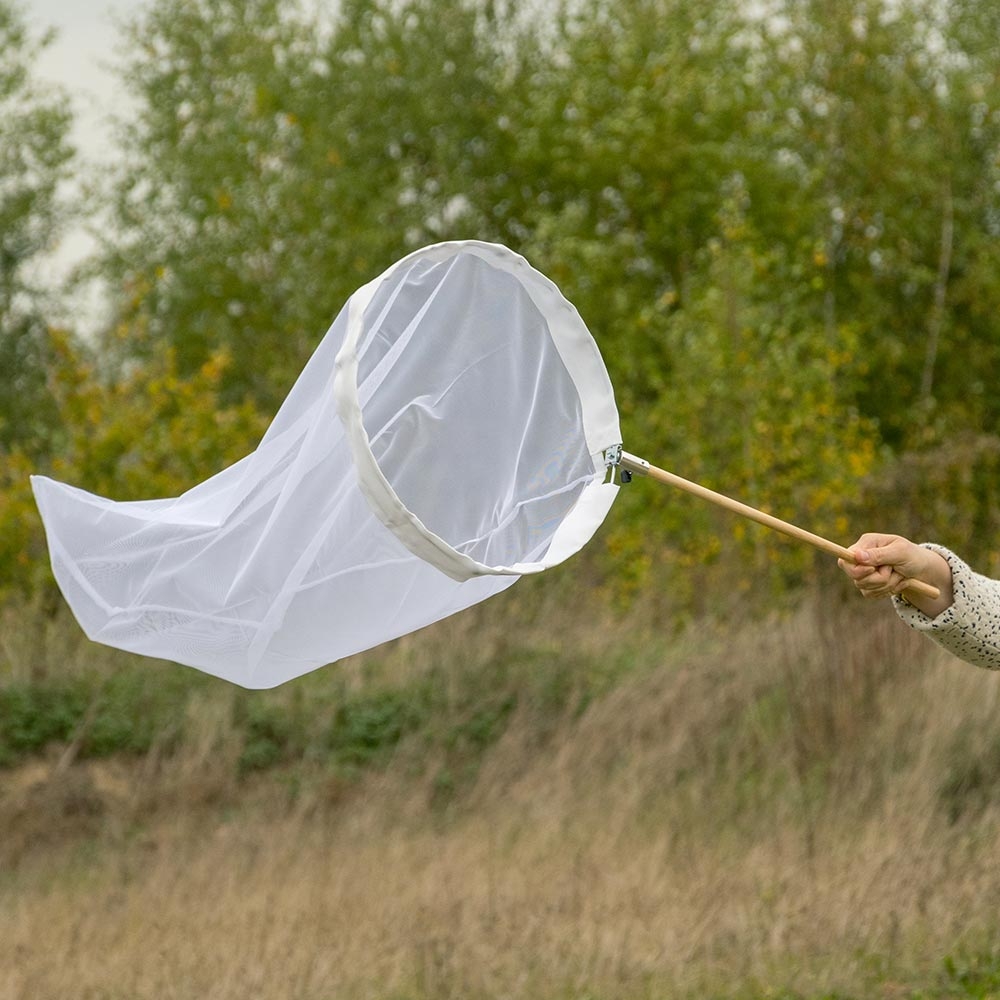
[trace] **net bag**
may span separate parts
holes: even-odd
[[[476,241],[433,245],[412,253],[353,294],[321,341],[254,453],[176,498],[119,503],[44,477],[32,477],[57,581],[87,636],[101,643],[192,666],[249,688],[268,687],[434,622],[502,591],[520,577],[557,565],[583,546],[604,519],[619,488],[606,480],[604,451],[622,441],[612,387],[598,349],[578,314],[551,282],[509,249]]]

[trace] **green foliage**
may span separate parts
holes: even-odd
[[[113,318],[90,351],[47,321],[43,300],[28,295],[25,266],[58,231],[55,183],[67,168],[66,113],[29,86],[32,43],[9,5],[0,5],[0,35],[11,69],[0,81],[0,175],[26,179],[0,207],[18,308],[5,307],[0,366],[17,373],[0,394],[0,589],[32,591],[44,580],[44,548],[24,477],[44,470],[111,497],[171,496],[249,450],[335,313],[357,287],[411,248],[438,239],[470,237],[505,241],[556,280],[595,333],[616,388],[627,447],[668,468],[846,543],[858,533],[851,520],[895,518],[1000,552],[992,451],[961,442],[1000,436],[1000,240],[1000,86],[995,71],[996,11],[981,2],[777,0],[766,15],[732,0],[701,7],[674,0],[581,0],[544,11],[483,0],[350,0],[327,12],[290,0],[157,0],[138,14],[126,33],[120,76],[135,102],[119,126],[120,165],[103,187],[109,221],[94,268],[110,285]],[[797,585],[812,565],[802,548],[665,491],[638,484],[625,494],[602,538],[607,566],[600,584],[619,602],[668,579],[672,610],[680,615],[724,592],[772,599]]]
[[[917,0],[896,6],[875,0],[855,5],[789,4],[790,33],[803,41],[796,48],[779,43],[773,55],[779,76],[796,82],[792,102],[776,104],[784,119],[781,138],[794,152],[803,197],[790,203],[825,260],[824,304],[829,320],[853,322],[868,348],[869,366],[858,401],[864,412],[879,420],[884,438],[896,447],[915,444],[926,430],[927,413],[917,415],[917,409],[934,410],[939,428],[951,429],[948,411],[970,420],[968,374],[941,371],[963,355],[962,339],[971,335],[979,344],[979,362],[993,368],[991,324],[966,326],[964,277],[994,258],[996,194],[993,182],[1000,96],[989,58],[959,48],[958,24],[933,3]],[[977,278],[975,297],[993,294]],[[884,392],[887,371],[892,371],[893,393]],[[979,417],[991,428],[995,417],[982,410]],[[794,220],[782,215],[782,226],[794,227]]]
[[[240,693],[234,702],[233,719],[244,740],[238,764],[241,773],[309,760],[348,775],[385,766],[408,739],[409,753],[417,768],[438,759],[435,800],[443,805],[475,779],[482,756],[500,739],[519,710],[530,718],[541,742],[547,739],[577,700],[586,701],[601,682],[596,671],[591,682],[575,658],[565,658],[552,650],[516,650],[497,659],[446,670],[442,668],[389,687],[372,677],[358,690],[318,685],[315,693],[302,698]]]
[[[218,350],[194,373],[184,378],[178,375],[175,352],[168,346],[157,347],[143,365],[104,376],[89,349],[61,331],[51,330],[46,338],[51,361],[47,374],[50,397],[60,430],[53,436],[59,447],[47,460],[35,460],[18,446],[10,450],[0,468],[0,596],[30,593],[46,583],[45,546],[28,479],[29,473],[44,472],[96,493],[121,499],[146,499],[153,495],[165,497],[175,495],[239,459],[254,448],[268,421],[249,403],[223,403],[221,385],[231,359]]]
[[[103,495],[125,500],[174,495],[238,460],[254,448],[268,421],[248,401],[227,403],[222,399],[222,384],[233,361],[223,349],[215,352],[194,372],[182,377],[172,347],[157,345],[144,365],[104,378],[98,367],[68,341],[62,342],[63,362],[53,375],[53,392],[58,402],[64,434],[59,453],[52,458],[51,468],[54,475]]]
[[[64,228],[68,212],[59,187],[68,177],[72,152],[68,137],[72,118],[64,95],[44,88],[35,78],[34,64],[49,39],[36,39],[28,32],[22,11],[10,0],[0,0],[0,373],[0,457],[15,444],[34,455],[44,448],[56,418],[46,392],[46,370],[51,358],[46,338],[47,316],[54,303],[54,289],[44,287],[35,270]]]
[[[943,996],[976,1000],[994,1000],[1000,993],[1000,954],[994,952],[967,956],[948,956],[943,963],[942,988],[940,994],[930,992],[927,997]],[[916,994],[921,997],[925,994]]]
[[[415,773],[430,769],[437,772],[435,800],[441,806],[472,784],[484,755],[502,737],[517,716],[527,721],[540,746],[552,738],[559,725],[608,685],[607,675],[578,654],[528,646],[502,650],[498,655],[445,663],[418,675],[387,682],[377,656],[371,660],[364,683],[350,687],[335,673],[320,672],[274,692],[249,692],[226,685],[207,693],[211,681],[195,671],[139,660],[128,666],[80,672],[40,669],[23,676],[0,676],[0,769],[73,743],[80,759],[149,753],[181,753],[199,734],[189,729],[196,705],[212,702],[222,723],[216,734],[233,752],[218,752],[236,777],[279,769],[318,769],[348,779],[388,766],[396,753],[403,753]]]
[[[1000,993],[1000,957],[995,952],[971,955],[947,956],[942,960],[939,975],[927,977],[932,981],[926,985],[906,986],[890,973],[878,977],[871,985],[872,993],[859,994],[839,992],[806,993],[784,989],[763,989],[756,987],[745,987],[719,995],[713,1000],[861,1000],[865,997],[878,995],[906,1000],[994,1000]]]
[[[797,294],[791,281],[781,298],[762,297],[761,290],[772,287],[772,275],[794,268],[779,253],[758,250],[738,213],[724,223],[722,235],[709,242],[701,270],[705,276],[689,283],[688,306],[669,317],[664,328],[675,375],[669,382],[669,394],[647,409],[676,468],[689,477],[791,521],[804,522],[823,535],[844,536],[856,483],[873,468],[876,449],[875,428],[848,403],[844,374],[857,365],[858,342],[850,328],[826,329],[813,319],[808,293]],[[773,584],[781,590],[781,573],[793,568],[800,577],[813,553],[801,547],[790,548],[781,536],[748,528],[744,521],[705,510],[694,512],[665,498],[657,498],[663,508],[660,524],[682,539],[693,514],[703,526],[681,550],[688,560],[703,559],[706,549],[719,550],[727,536],[739,542],[758,589],[771,572]]]
[[[153,671],[146,663],[103,677],[79,674],[0,684],[0,767],[7,767],[45,751],[51,745],[78,741],[80,759],[109,757],[116,754],[136,755],[148,752],[154,742],[167,749],[179,737],[184,705],[202,680],[188,671]]]
[[[430,717],[429,691],[424,683],[412,688],[360,693],[344,700],[337,707],[325,739],[326,748],[337,763],[352,767],[360,767],[383,761],[404,737],[421,725],[426,725]]]
[[[627,421],[640,420],[645,406],[661,397],[672,362],[662,335],[662,318],[681,302],[697,253],[716,232],[721,190],[733,173],[747,167],[736,139],[754,99],[742,82],[745,54],[737,37],[744,26],[737,3],[714,4],[711,18],[702,17],[690,4],[669,1],[626,4],[595,2],[579,5],[561,26],[556,57],[536,69],[515,126],[519,136],[517,156],[524,196],[518,208],[526,252],[564,289],[599,338]]]
[[[302,750],[303,734],[295,724],[297,720],[287,712],[278,707],[263,701],[245,698],[237,702],[236,713],[239,728],[243,730],[244,738],[243,748],[238,760],[238,769],[241,774],[268,769],[284,763]]]
[[[0,688],[0,766],[9,766],[23,758],[40,752],[51,742],[68,740],[81,720],[87,703],[87,691],[78,685],[62,686],[17,685]]]
[[[422,728],[429,728],[434,710],[448,712],[448,706],[426,681],[417,681],[399,688],[382,689],[377,687],[352,693],[337,687],[332,691],[327,689],[307,706],[300,701],[241,694],[234,700],[233,721],[243,737],[243,748],[238,761],[240,773],[262,770],[302,760],[316,761],[351,774],[364,768],[384,766],[395,747],[407,736]]]
[[[118,228],[105,256],[105,270],[124,291],[119,312],[130,328],[138,318],[153,342],[167,339],[176,347],[180,373],[190,373],[221,347],[235,359],[226,383],[239,397],[248,391],[268,410],[278,403],[337,310],[358,285],[410,248],[457,231],[485,236],[482,221],[463,220],[478,187],[494,185],[500,144],[511,145],[497,124],[502,35],[491,33],[489,14],[472,3],[413,0],[402,4],[374,1],[345,4],[331,32],[312,22],[293,3],[274,0],[162,0],[134,23],[124,77],[140,105],[139,117],[123,126],[122,143],[129,156],[113,193]]]

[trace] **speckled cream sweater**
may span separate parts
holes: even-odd
[[[954,603],[934,619],[930,618],[899,597],[892,598],[896,612],[902,620],[915,629],[925,632],[941,646],[956,656],[972,664],[990,669],[1000,669],[1000,580],[991,579],[973,571],[967,564],[948,549],[928,543],[926,547],[940,553],[950,565],[953,579]]]

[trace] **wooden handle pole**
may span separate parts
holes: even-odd
[[[647,476],[665,484],[673,486],[732,512],[747,518],[851,563],[856,563],[855,556],[849,549],[818,535],[686,479],[651,465],[644,460],[623,452],[620,464],[621,468],[637,475]],[[938,588],[919,580],[913,580],[906,589],[933,599],[941,595]]]

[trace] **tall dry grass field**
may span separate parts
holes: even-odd
[[[990,952],[1000,935],[1000,677],[957,663],[899,625],[885,607],[820,612],[811,606],[768,624],[691,631],[583,700],[563,702],[541,726],[538,706],[519,701],[459,792],[441,799],[442,765],[450,750],[415,731],[399,741],[388,758],[349,774],[306,758],[240,775],[224,685],[189,706],[184,740],[137,756],[75,759],[64,744],[2,773],[3,870],[0,886],[0,997],[201,1000],[368,998],[625,998],[794,995],[903,996],[935,982],[945,956]],[[467,643],[475,619],[394,648],[391,672],[416,672]],[[597,628],[577,638],[595,662],[614,656],[626,636]],[[513,655],[488,634],[479,656]],[[655,641],[632,631],[638,649]]]

